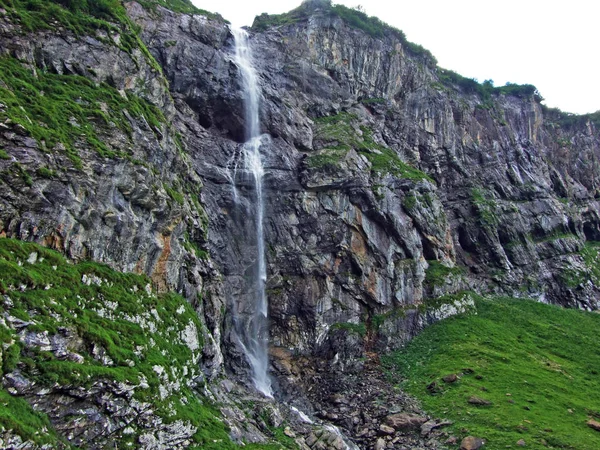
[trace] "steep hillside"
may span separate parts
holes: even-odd
[[[600,433],[592,427],[600,414],[600,399],[598,385],[598,371],[600,367],[600,356],[594,347],[600,318],[597,314],[562,309],[529,301],[505,298],[477,298],[477,313],[449,319],[427,329],[404,349],[388,358],[388,365],[397,380],[404,380],[403,388],[419,396],[429,411],[454,420],[453,432],[459,435],[469,434],[485,438],[490,448],[502,448],[516,445],[522,439],[528,448],[597,449],[600,445]]]
[[[226,21],[183,0],[74,2],[70,1],[0,0],[0,235],[57,250],[71,261],[94,261],[126,274],[123,288],[149,283],[154,303],[178,310],[172,298],[185,298],[197,314],[198,346],[193,362],[207,389],[187,397],[219,402],[231,437],[238,443],[264,441],[281,434],[285,422],[301,448],[345,445],[336,432],[321,425],[316,417],[335,422],[365,447],[376,445],[383,414],[375,398],[390,387],[382,376],[369,403],[381,417],[356,416],[355,424],[328,412],[332,381],[345,374],[360,380],[361,370],[373,370],[378,354],[400,347],[430,323],[473,308],[472,296],[453,295],[463,291],[533,298],[548,303],[591,310],[598,308],[600,277],[596,242],[600,240],[598,191],[600,142],[597,115],[571,116],[542,107],[540,94],[530,85],[493,88],[440,68],[428,50],[407,41],[403,33],[357,11],[320,0],[308,0],[288,14],[258,16],[250,32],[254,68],[260,85],[261,154],[264,168],[264,229],[271,365],[276,401],[248,394],[252,389],[243,337],[254,303],[258,265],[256,192],[244,159],[245,85],[235,59],[234,39]],[[439,448],[414,431],[389,435],[428,448]],[[12,372],[24,370],[24,360],[4,371],[3,385],[8,389]],[[298,407],[316,421],[310,425],[288,407]],[[202,429],[185,412],[180,418],[189,429]],[[131,444],[141,446],[142,427],[134,427]],[[423,415],[417,406],[403,397],[402,408]],[[111,361],[136,360],[118,354]],[[58,429],[54,443],[68,435]],[[80,321],[64,316],[73,329]],[[13,326],[8,343],[20,332]],[[338,386],[357,387],[347,380]]]

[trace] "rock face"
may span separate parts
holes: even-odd
[[[416,53],[392,35],[376,39],[317,7],[303,18],[253,34],[252,43],[263,92],[262,127],[271,139],[263,148],[266,169],[266,232],[272,344],[306,354],[323,351],[344,356],[345,338],[355,342],[365,324],[370,332],[362,338],[378,349],[390,349],[409,339],[425,324],[469,307],[469,302],[450,300],[429,308],[427,299],[468,289],[533,297],[567,306],[597,308],[596,280],[584,256],[588,245],[598,237],[598,212],[595,158],[600,144],[594,123],[560,127],[557,116],[546,115],[536,98],[496,94],[486,100],[445,83],[427,53]],[[243,117],[240,76],[232,60],[232,38],[225,25],[160,9],[155,16],[132,4],[128,12],[142,28],[142,37],[161,65],[169,82],[177,118],[187,129],[182,137],[194,168],[204,184],[202,198],[209,217],[208,243],[213,259],[223,275],[225,300],[229,313],[224,330],[225,342],[234,343],[229,324],[248,304],[247,274],[255,258],[255,244],[252,240],[252,185],[244,172],[239,149]],[[346,333],[334,332],[341,323]]]
[[[534,95],[478,94],[445,76],[428,53],[416,49],[390,31],[375,37],[351,26],[319,2],[308,2],[292,20],[264,24],[250,36],[262,89],[261,120],[265,174],[265,229],[271,345],[295,357],[323,357],[339,370],[353,371],[363,363],[365,350],[385,351],[400,346],[430,322],[467,310],[474,304],[465,290],[526,296],[571,307],[598,308],[600,276],[594,269],[594,242],[600,240],[598,191],[600,140],[596,123],[583,119],[567,124],[562,114],[544,109]],[[142,44],[127,51],[120,42],[126,31],[79,36],[66,29],[24,31],[9,13],[0,14],[0,53],[23,64],[33,79],[47,75],[85,78],[114,97],[150,106],[138,115],[130,105],[120,125],[105,101],[98,101],[98,108],[111,119],[90,121],[102,151],[80,136],[67,146],[42,140],[10,116],[10,107],[0,103],[0,160],[0,233],[45,244],[75,259],[94,259],[120,270],[149,274],[157,291],[177,290],[193,303],[204,325],[201,367],[210,379],[225,367],[244,378],[248,368],[234,330],[237,319],[248,311],[253,293],[249,274],[256,260],[252,180],[245,171],[240,149],[243,140],[244,118],[241,75],[233,61],[233,37],[224,21],[128,2],[127,15],[139,27]],[[288,358],[274,358],[274,372],[282,378],[281,385],[301,383]],[[77,117],[71,117],[71,127],[82,127]],[[155,111],[160,120],[151,120],[149,111]]]

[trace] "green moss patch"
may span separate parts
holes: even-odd
[[[362,323],[357,324],[346,322],[338,322],[340,323],[335,323],[331,325],[330,329],[331,331],[338,330],[344,330],[350,333],[356,334],[362,337],[366,336],[367,330],[366,324]]]
[[[464,268],[457,266],[453,267],[449,267],[436,260],[428,260],[428,268],[426,269],[425,284],[431,287],[445,284],[448,277],[457,276],[461,276],[464,272]]]
[[[393,150],[375,141],[373,137],[373,131],[365,125],[358,125],[358,116],[347,112],[341,112],[335,115],[315,118],[315,138],[326,143],[326,148],[316,155],[309,157],[308,162],[310,167],[319,168],[327,166],[334,166],[339,163],[350,149],[355,149],[359,154],[364,155],[371,164],[373,174],[391,174],[401,178],[417,181],[424,180],[433,181],[428,175],[402,161]]]
[[[490,228],[496,227],[499,223],[499,220],[497,212],[498,206],[492,194],[488,191],[482,188],[473,188],[471,191],[472,202],[476,209],[479,220],[482,226]]]
[[[125,99],[118,90],[104,83],[97,85],[84,77],[72,75],[59,75],[26,68],[17,60],[11,57],[2,57],[0,61],[0,100],[6,107],[0,111],[0,121],[9,120],[23,127],[39,143],[42,150],[55,149],[59,143],[64,147],[64,151],[77,167],[82,166],[77,147],[80,142],[90,146],[103,156],[108,157],[126,156],[122,149],[110,149],[102,140],[97,130],[116,127],[127,133],[131,133],[132,128],[126,113],[135,118],[145,119],[152,127],[160,128],[165,121],[163,114],[158,108],[130,93]]]
[[[526,441],[527,448],[535,449],[552,448],[587,450],[600,448],[600,434],[586,425],[588,419],[600,416],[600,354],[597,350],[597,335],[600,328],[600,315],[574,310],[568,310],[523,299],[498,298],[488,299],[474,296],[477,313],[452,317],[427,328],[401,351],[388,356],[386,362],[404,389],[420,398],[426,411],[438,417],[446,417],[455,422],[450,432],[460,436],[472,435],[484,438],[489,449],[515,447],[520,438]],[[473,395],[492,403],[487,406],[478,406],[467,402]],[[450,374],[458,374],[459,381],[447,384],[441,379]]]

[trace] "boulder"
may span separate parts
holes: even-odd
[[[485,443],[486,442],[482,439],[477,437],[472,436],[468,436],[463,439],[461,443],[460,450],[477,450],[483,447]]]
[[[398,414],[389,415],[385,419],[385,425],[389,426],[397,430],[404,430],[417,429],[428,420],[426,417],[420,416],[414,414],[404,413],[400,413]]]

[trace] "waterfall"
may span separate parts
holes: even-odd
[[[263,224],[264,220],[264,204],[263,181],[264,171],[260,149],[264,139],[260,134],[259,109],[260,91],[257,74],[252,63],[252,56],[247,31],[240,29],[231,29],[235,42],[235,56],[234,60],[239,69],[243,79],[246,128],[246,141],[242,147],[246,171],[251,174],[255,185],[256,259],[256,273],[254,283],[254,301],[252,313],[244,321],[241,339],[251,368],[254,385],[261,392],[267,396],[272,397],[271,381],[268,374],[268,305],[265,287],[267,278]]]

